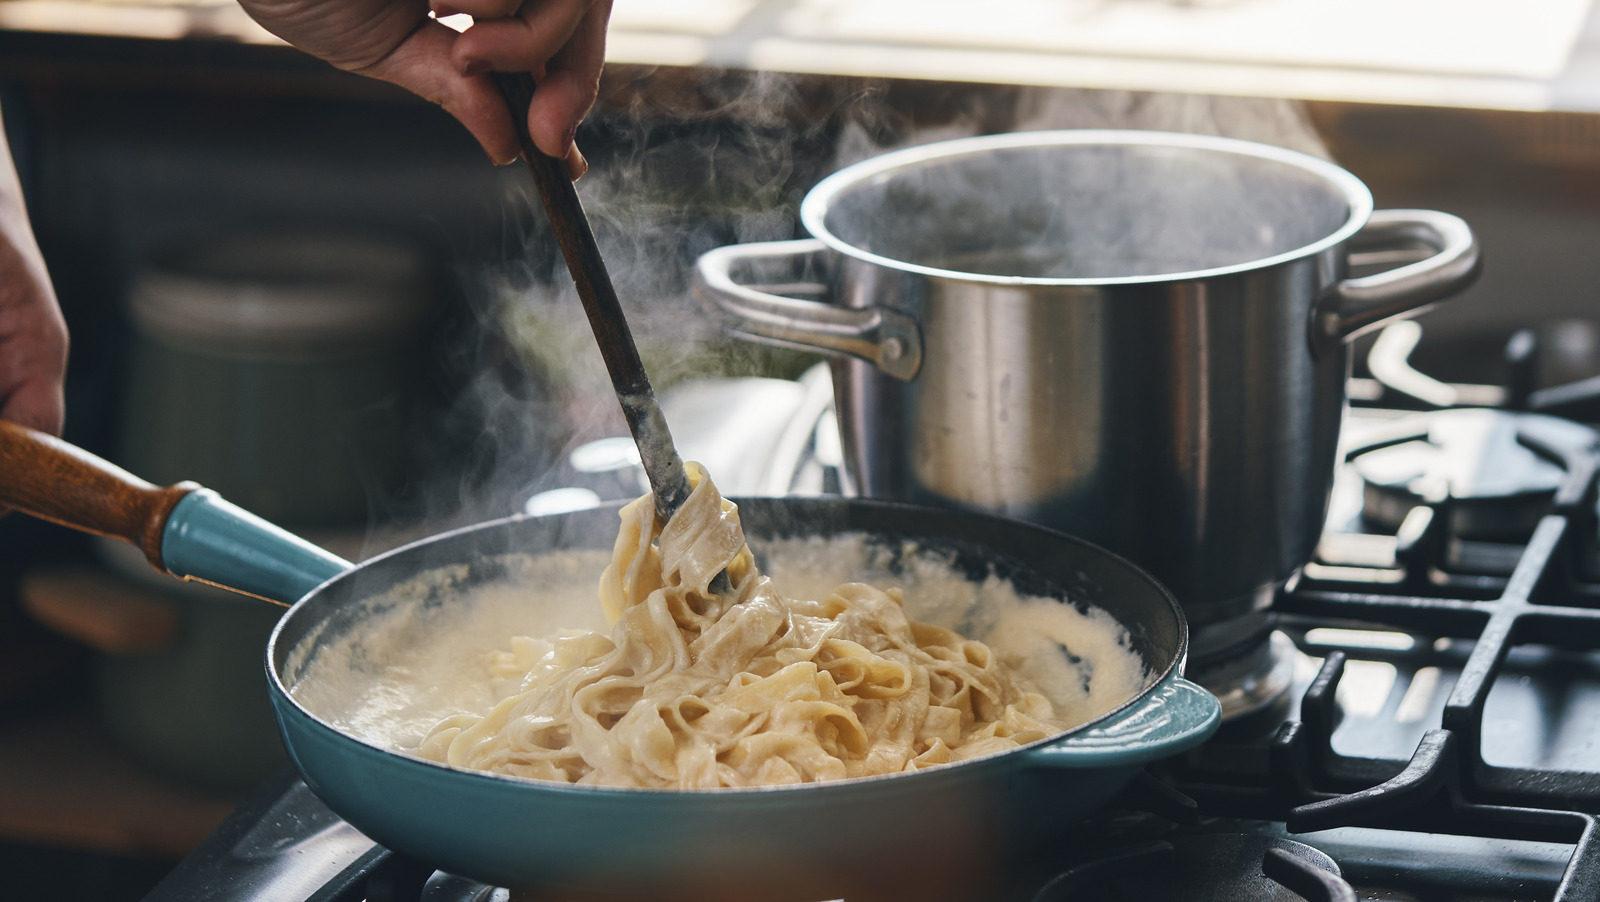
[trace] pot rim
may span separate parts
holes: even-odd
[[[807,231],[837,253],[890,269],[944,279],[1009,286],[1098,286],[1188,281],[1252,271],[1315,255],[1347,240],[1365,225],[1374,208],[1371,192],[1355,175],[1332,163],[1307,154],[1272,145],[1224,137],[1162,131],[1085,129],[1010,133],[958,139],[907,148],[867,159],[832,174],[814,186],[802,201],[800,215]],[[1345,222],[1340,228],[1310,244],[1273,256],[1223,267],[1151,275],[1075,278],[1007,276],[947,270],[880,256],[848,243],[828,229],[824,220],[835,199],[848,190],[894,170],[917,168],[953,158],[991,151],[1067,145],[1113,145],[1181,148],[1254,157],[1293,166],[1325,180],[1343,195],[1350,208]]]

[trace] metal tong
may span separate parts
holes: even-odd
[[[658,527],[665,524],[688,496],[692,487],[654,394],[586,216],[563,161],[544,154],[534,145],[527,128],[527,112],[536,86],[528,73],[493,73],[498,86],[511,109],[518,140],[569,269],[638,450],[653,494]]]

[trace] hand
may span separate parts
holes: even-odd
[[[68,335],[48,273],[30,227],[20,187],[3,134],[0,129],[0,417],[59,436],[64,422],[63,382],[67,359]]]
[[[463,13],[473,16],[475,23],[460,34],[430,18],[428,0],[239,0],[247,12],[272,33],[339,68],[395,83],[445,108],[468,128],[495,164],[515,161],[519,151],[508,110],[487,72],[531,72],[539,86],[527,115],[530,134],[541,151],[564,160],[575,179],[588,167],[573,143],[574,132],[597,98],[611,0],[433,0],[433,11],[439,16]]]

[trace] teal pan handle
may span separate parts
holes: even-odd
[[[189,481],[161,488],[89,452],[37,430],[0,419],[0,513],[9,507],[77,530],[117,538],[137,546],[157,569],[277,602],[292,603],[329,578],[351,569],[353,565],[221,499],[216,493]]]
[[[162,562],[172,575],[214,584],[231,590],[291,605],[323,582],[351,569],[354,565],[230,503],[211,490],[201,488],[189,493],[174,506],[164,529],[161,547]]]
[[[1192,748],[1211,736],[1221,723],[1221,707],[1217,697],[1199,685],[1174,675],[1151,690],[1136,703],[1107,722],[1084,731],[1071,734],[1055,743],[1030,750],[1030,764],[1049,768],[1082,769],[1140,765]]]

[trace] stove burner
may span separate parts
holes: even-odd
[[[419,902],[511,902],[518,897],[507,889],[489,886],[485,884],[437,870],[424,885],[419,897]]]
[[[1527,541],[1566,475],[1564,460],[1590,452],[1600,440],[1594,429],[1546,416],[1485,409],[1462,408],[1429,412],[1396,423],[1396,432],[1351,452],[1350,457],[1364,484],[1362,516],[1374,527],[1397,531],[1413,508],[1423,504],[1444,506],[1449,533],[1456,539],[1472,541]]]
[[[1036,895],[1033,902],[1141,902],[1158,898],[1197,902],[1355,902],[1355,891],[1341,878],[1339,868],[1329,856],[1313,847],[1287,839],[1238,833],[1201,833],[1181,836],[1114,853],[1077,866],[1055,878]]]
[[[1267,709],[1284,700],[1294,675],[1295,646],[1287,636],[1273,631],[1271,619],[1265,611],[1245,616],[1191,627],[1190,657],[1185,675],[1217,696],[1221,703],[1223,722],[1230,722]]]
[[[1230,657],[1191,662],[1186,675],[1216,695],[1221,703],[1223,721],[1229,723],[1267,709],[1286,698],[1293,679],[1296,651],[1293,641],[1280,632],[1272,632]]]

